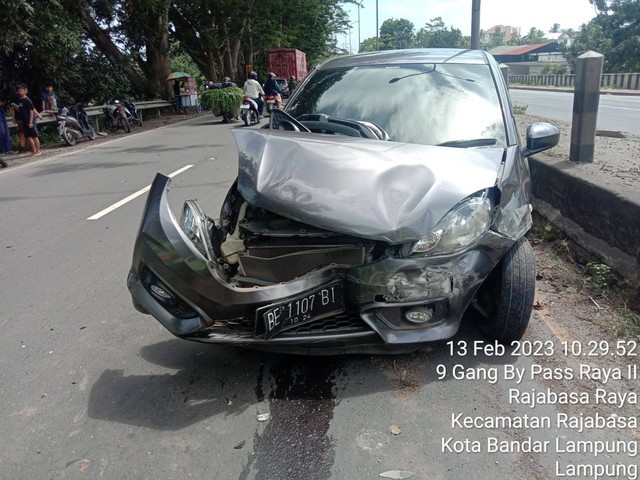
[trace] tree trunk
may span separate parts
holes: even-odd
[[[148,93],[148,84],[145,78],[133,68],[127,56],[122,53],[111,39],[109,35],[100,27],[90,13],[89,8],[81,8],[80,13],[84,24],[83,27],[87,34],[99,49],[104,54],[112,61],[122,67],[125,73],[136,91],[140,93]]]
[[[170,86],[166,79],[171,70],[170,59],[168,54],[169,50],[168,25],[168,4],[166,11],[157,16],[154,26],[155,35],[146,41],[146,53],[147,59],[143,67],[147,73],[147,77],[151,83],[154,91],[160,94],[161,97],[167,99],[170,97]]]

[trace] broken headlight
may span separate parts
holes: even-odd
[[[443,217],[429,234],[412,245],[409,255],[427,255],[450,254],[463,250],[478,241],[490,228],[493,216],[493,205],[488,190],[484,190],[467,198],[459,203]]]
[[[184,205],[180,221],[180,225],[182,230],[196,248],[206,259],[211,260],[212,247],[208,233],[207,224],[207,218],[202,211],[196,202],[192,200],[187,200]]]

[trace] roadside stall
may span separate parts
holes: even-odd
[[[177,79],[180,83],[180,97],[182,109],[195,109],[199,112],[201,110],[195,77],[191,76],[184,72],[172,72],[167,78],[168,81],[173,82]]]

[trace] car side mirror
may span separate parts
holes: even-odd
[[[560,134],[558,127],[548,122],[536,122],[527,127],[526,138],[526,146],[522,151],[523,156],[526,157],[549,149],[557,145],[559,140]]]

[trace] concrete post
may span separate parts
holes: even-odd
[[[509,82],[509,66],[505,64],[500,64],[499,66],[504,79],[507,86],[508,88]]]
[[[569,160],[576,162],[593,162],[595,139],[601,80],[604,56],[596,52],[589,51],[578,57],[576,66],[575,86],[570,151]]]

